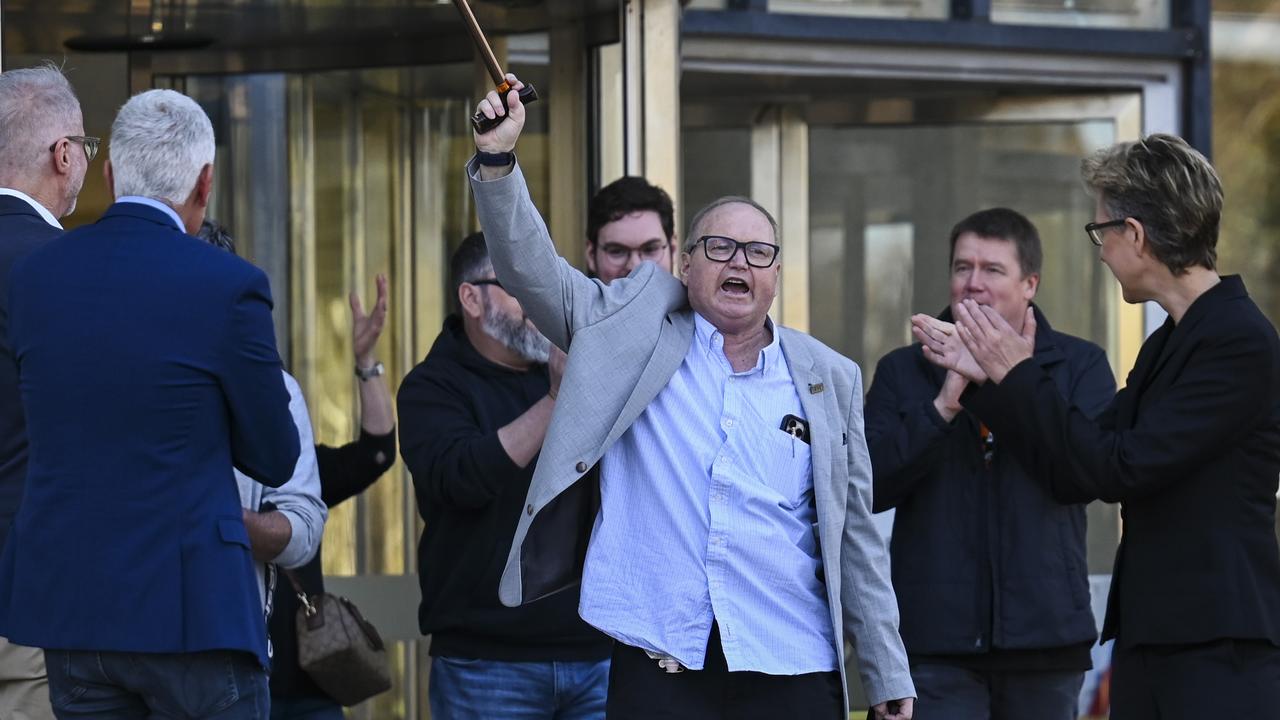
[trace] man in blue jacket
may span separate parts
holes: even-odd
[[[98,148],[98,139],[85,136],[81,109],[73,89],[61,71],[51,65],[26,69],[16,69],[0,74],[0,550],[21,501],[27,462],[27,442],[16,368],[6,335],[9,270],[20,258],[63,232],[58,219],[72,213],[88,167]],[[15,645],[0,637],[0,718],[51,720],[44,657],[39,649]]]
[[[193,237],[205,214],[213,181],[214,139],[210,120],[193,100],[171,90],[151,90],[127,101],[113,124],[107,175],[117,201],[98,222],[50,241],[21,259],[10,275],[9,338],[16,364],[30,441],[26,492],[0,561],[0,633],[16,643],[46,649],[51,701],[58,718],[261,718],[268,708],[265,623],[232,467],[271,487],[284,483],[293,471],[300,450],[274,337],[268,279],[254,266]]]
[[[896,508],[891,548],[893,580],[901,613],[901,631],[920,698],[916,720],[981,720],[1005,718],[1075,719],[1078,696],[1096,633],[1090,602],[1085,547],[1085,506],[1061,504],[987,426],[991,420],[962,410],[959,399],[968,382],[927,362],[918,344],[894,350],[880,361],[866,402],[867,439],[873,467],[875,511]],[[1038,288],[1042,251],[1034,224],[1013,210],[998,208],[977,212],[957,224],[951,235],[950,295],[952,306],[968,298],[993,307],[1020,328]],[[1095,415],[1114,394],[1114,378],[1101,347],[1054,330],[1036,307],[1037,331],[1034,358],[1054,379],[1062,396]],[[951,307],[941,317],[950,320]]]

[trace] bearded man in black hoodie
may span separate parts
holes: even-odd
[[[426,525],[419,546],[420,630],[432,636],[429,698],[432,717],[453,720],[511,717],[577,720],[604,717],[611,641],[578,618],[579,588],[569,588],[518,608],[503,607],[498,598],[498,583],[553,410],[565,358],[526,318],[520,304],[496,281],[482,234],[468,236],[450,259],[451,282],[460,310],[450,315],[426,358],[407,375],[397,395],[401,454],[413,477],[419,511]]]

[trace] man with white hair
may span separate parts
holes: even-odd
[[[265,622],[232,466],[273,488],[290,479],[300,448],[275,343],[267,278],[254,266],[193,237],[204,217],[213,183],[214,137],[209,119],[192,99],[170,90],[152,90],[131,98],[113,123],[106,174],[117,201],[97,223],[73,231],[27,254],[10,273],[9,341],[16,361],[30,444],[26,493],[0,560],[0,633],[21,644],[45,649],[52,706],[57,718],[264,718],[269,704]]]
[[[19,258],[63,232],[58,219],[72,213],[89,164],[98,150],[98,139],[85,136],[81,107],[68,81],[59,69],[51,65],[27,69],[16,69],[0,74],[0,549],[4,546],[10,526],[20,504],[26,475],[27,442],[15,364],[6,339],[6,325],[9,271]],[[11,644],[0,636],[0,718],[39,720],[51,718],[43,653],[37,649]]]

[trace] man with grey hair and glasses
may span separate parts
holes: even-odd
[[[9,273],[16,261],[40,245],[62,234],[63,229],[58,219],[72,213],[88,167],[98,148],[98,139],[85,136],[81,108],[72,87],[59,68],[49,65],[0,73],[0,550],[5,544],[9,528],[21,502],[27,462],[27,438],[14,359],[6,338]],[[15,645],[0,636],[0,718],[52,719],[43,654],[39,649]]]
[[[266,622],[232,467],[266,486],[279,487],[293,474],[300,448],[276,347],[267,276],[252,265],[193,237],[204,217],[213,183],[214,135],[208,116],[192,99],[170,90],[152,90],[133,97],[121,108],[112,127],[106,174],[116,201],[98,221],[48,242],[22,258],[10,275],[8,328],[30,440],[27,486],[0,562],[0,633],[17,643],[45,649],[52,707],[59,718],[263,718],[268,711]]]
[[[495,274],[553,343],[569,352],[563,384],[499,584],[502,602],[522,606],[581,577],[580,616],[615,639],[607,709],[610,720],[668,717],[762,719],[779,717],[848,718],[844,668],[846,640],[852,642],[874,719],[910,720],[915,692],[901,640],[886,547],[871,518],[871,468],[863,432],[861,372],[854,363],[806,334],[777,325],[768,315],[778,289],[781,253],[776,222],[764,208],[745,197],[722,197],[695,215],[678,259],[679,280],[649,261],[608,285],[587,278],[558,256],[513,155],[526,115],[514,90],[503,104],[493,92],[478,107],[487,118],[506,114],[491,131],[475,135],[477,153],[467,169],[481,224],[489,238]],[[588,471],[599,460],[601,508],[584,527],[576,509]]]

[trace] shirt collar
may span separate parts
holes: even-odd
[[[152,198],[139,196],[125,196],[116,199],[116,203],[130,202],[145,205],[164,212],[174,223],[181,232],[185,233],[186,229],[180,217],[174,209],[168,205],[158,200]]]
[[[695,342],[712,356],[727,362],[723,349],[724,340],[722,333],[699,313],[694,312],[695,326]],[[746,373],[758,371],[766,372],[776,366],[780,359],[780,342],[778,328],[768,315],[765,322],[771,333],[772,337],[770,344],[763,348],[755,367]]]
[[[7,188],[0,188],[0,195],[10,196],[18,198],[26,202],[39,214],[42,219],[50,225],[61,230],[63,227],[47,208],[26,194],[18,190]]]

